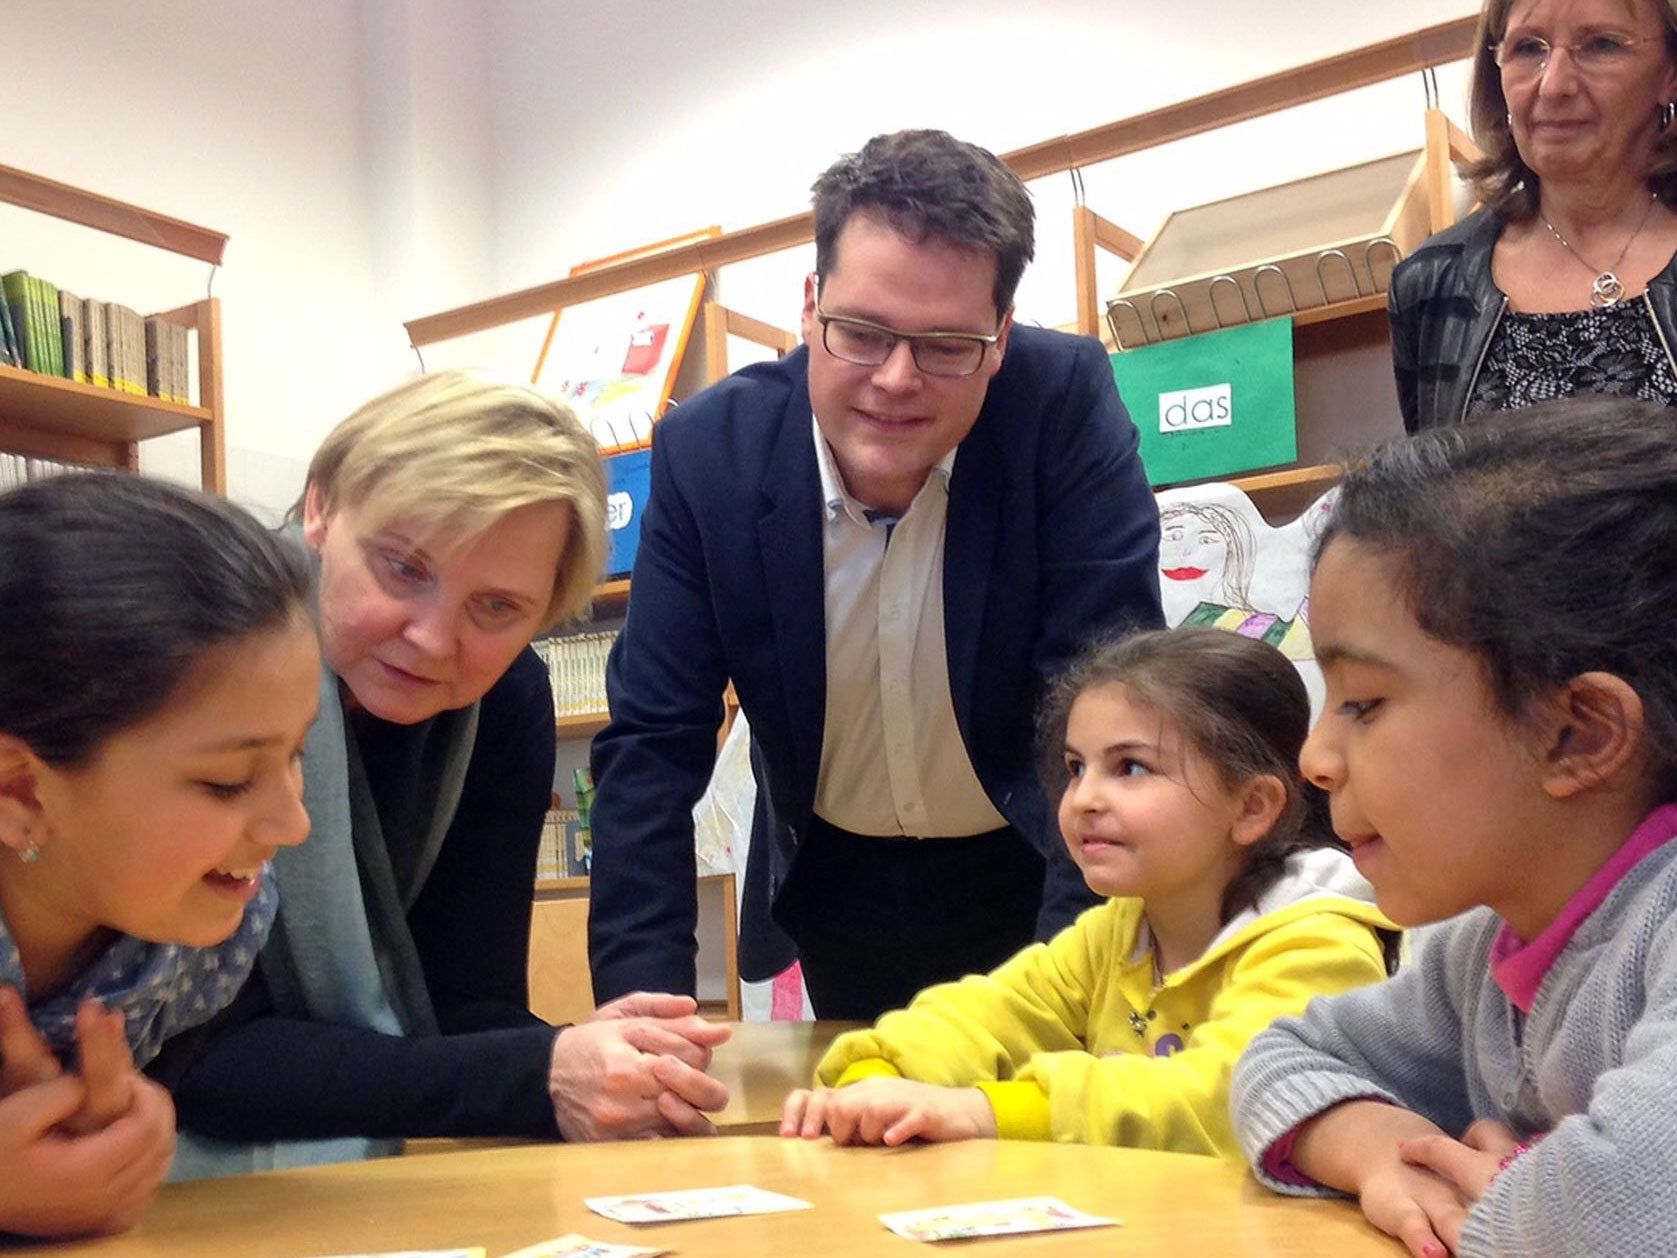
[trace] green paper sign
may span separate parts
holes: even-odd
[[[1150,483],[1157,486],[1204,479],[1294,462],[1297,457],[1291,318],[1278,318],[1136,348],[1110,355],[1118,388],[1140,433],[1140,452]]]

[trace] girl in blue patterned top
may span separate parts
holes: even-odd
[[[165,1091],[136,1073],[166,1036],[203,1021],[229,1001],[249,970],[275,912],[266,864],[277,849],[307,836],[297,756],[316,707],[318,652],[305,605],[309,578],[301,561],[244,513],[217,500],[135,476],[77,473],[0,494],[0,1230],[45,1237],[111,1231],[130,1225],[155,1195],[174,1151],[174,1111]]]

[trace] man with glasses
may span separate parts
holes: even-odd
[[[1012,296],[1033,250],[1033,212],[1025,187],[993,154],[932,130],[878,136],[815,183],[816,273],[806,279],[801,348],[779,362],[749,367],[686,403],[658,426],[628,619],[608,667],[611,724],[595,741],[590,953],[597,1000],[636,989],[693,991],[695,903],[691,809],[709,779],[725,684],[731,679],[751,727],[758,794],[740,938],[740,974],[764,979],[798,957],[818,1016],[872,1019],[932,983],[987,969],[1093,902],[1065,851],[1034,770],[1032,715],[1043,684],[1093,632],[1158,624],[1158,519],[1107,357],[1097,342],[1012,324]]]

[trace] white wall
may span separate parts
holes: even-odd
[[[239,0],[151,0],[136,5],[105,0],[0,0],[6,71],[0,78],[0,161],[228,233],[231,240],[213,291],[222,299],[231,495],[276,509],[295,495],[306,459],[323,433],[355,405],[418,368],[399,322],[420,307],[471,300],[485,289],[494,237],[489,213],[486,74],[479,7],[468,0],[294,0],[272,5]],[[0,268],[26,267],[73,291],[145,309],[165,308],[202,296],[210,268],[195,261],[0,205]],[[186,434],[144,446],[147,469],[196,480],[196,437]]]
[[[714,223],[730,230],[804,209],[810,182],[830,162],[876,133],[908,126],[938,126],[1000,152],[1088,128],[1476,11],[1470,0],[1412,0],[1406,5],[1358,6],[1339,0],[1292,0],[1281,6],[1234,0],[1054,0],[1034,6],[1011,0],[813,0],[709,0],[610,5],[564,0],[504,0],[490,8],[496,138],[497,280],[502,291],[556,278],[574,263]],[[1084,175],[1090,206],[1145,238],[1170,210],[1422,144],[1422,87],[1418,76],[1091,169]],[[1033,183],[1039,218],[1039,256],[1019,294],[1021,316],[1055,324],[1073,318],[1068,175]],[[728,303],[785,326],[795,326],[799,278],[813,258],[807,249],[726,271],[721,279]],[[1464,118],[1465,74],[1451,66],[1441,76],[1447,107]],[[1122,267],[1114,260],[1100,278],[1115,285]]]
[[[941,126],[999,151],[1100,124],[1469,12],[1468,0],[1425,0],[1368,9],[1333,0],[1261,5],[1233,0],[1058,0],[1031,7],[1012,0],[919,0],[648,0],[626,5],[567,0],[146,0],[0,0],[6,71],[0,78],[0,161],[228,232],[232,242],[213,291],[223,299],[230,477],[235,498],[283,507],[320,435],[357,403],[418,369],[400,321],[562,275],[574,264],[710,223],[733,229],[803,209],[815,174],[875,132],[913,125]],[[1421,84],[1413,78],[1089,170],[1089,204],[1143,237],[1173,208],[1420,144]],[[202,294],[207,267],[0,205],[0,268],[27,267],[72,290],[155,310]],[[1048,323],[1071,318],[1070,179],[1038,180],[1039,258],[1020,293],[1021,314]],[[809,249],[727,269],[722,282],[729,303],[789,327]],[[533,365],[543,321],[426,350],[426,364],[487,360],[519,373]],[[189,435],[148,446],[146,467],[192,478],[197,452]],[[1442,74],[1445,102],[1460,119],[1463,75],[1454,67]]]

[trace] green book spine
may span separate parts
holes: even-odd
[[[4,342],[0,349],[8,366],[21,367],[23,363],[21,347],[13,322],[10,303],[0,290],[0,340]]]
[[[27,273],[23,271],[15,271],[0,277],[0,290],[12,314],[15,334],[21,354],[20,367],[35,370],[34,350],[29,313],[32,300]]]
[[[57,287],[42,278],[40,282],[47,345],[52,374],[62,378],[67,375],[63,354],[63,337]]]
[[[41,305],[39,287],[34,277],[28,277],[26,284],[27,315],[29,323],[29,336],[31,360],[31,369],[44,374],[51,374],[51,360],[46,344],[44,311]]]

